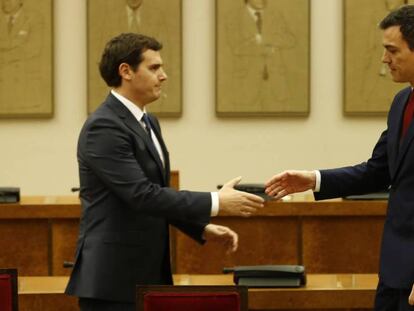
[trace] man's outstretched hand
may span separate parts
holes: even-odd
[[[264,206],[264,199],[258,196],[245,192],[239,191],[234,189],[234,186],[238,184],[241,180],[241,177],[237,177],[225,183],[218,193],[219,195],[219,210],[218,214],[221,215],[242,216],[246,217],[250,216],[255,213]]]

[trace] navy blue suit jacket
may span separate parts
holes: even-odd
[[[75,258],[75,262],[66,293],[80,297],[103,299],[124,302],[135,302],[135,284],[172,284],[169,256],[169,235],[168,225],[172,224],[196,240],[202,243],[202,233],[205,225],[210,221],[211,205],[211,194],[202,192],[176,191],[168,187],[170,174],[168,152],[163,140],[157,119],[153,115],[149,115],[151,125],[161,145],[165,160],[165,169],[157,152],[148,135],[128,109],[110,93],[105,101],[86,121],[80,133],[78,144],[78,158],[80,182],[80,196],[82,208],[79,236]]]
[[[386,219],[383,233],[380,260],[380,276],[386,285],[396,288],[410,288],[414,282],[414,139],[414,122],[412,122],[404,139],[400,141],[400,135],[404,110],[412,88],[408,87],[399,92],[394,99],[388,115],[387,128],[380,137],[373,151],[371,158],[366,162],[353,166],[327,170],[321,170],[321,187],[320,192],[314,194],[317,200],[356,194],[360,194],[390,189],[390,193]]]

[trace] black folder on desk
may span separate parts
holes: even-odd
[[[234,189],[254,194],[259,196],[265,199],[266,200],[272,200],[273,198],[269,196],[265,193],[265,188],[264,184],[256,183],[242,183],[234,186]],[[219,185],[218,184],[217,189],[221,189],[223,185]]]
[[[16,187],[0,187],[0,203],[16,203],[20,201],[20,188]]]
[[[296,265],[260,265],[256,266],[237,266],[233,268],[223,268],[224,273],[234,272],[234,283],[238,285],[244,285],[250,287],[266,288],[269,287],[299,287],[306,284],[306,275],[304,266]]]
[[[387,191],[383,191],[385,192],[378,192],[365,194],[359,195],[352,195],[343,197],[343,199],[348,200],[388,200],[389,196],[389,192]]]

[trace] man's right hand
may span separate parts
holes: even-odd
[[[225,183],[218,193],[219,197],[219,210],[218,215],[223,215],[242,216],[246,217],[250,216],[258,210],[264,206],[264,199],[258,196],[248,193],[240,191],[234,189],[234,186],[238,184],[241,180],[241,177],[237,177]]]
[[[316,180],[316,176],[314,171],[309,171],[289,170],[273,176],[265,185],[266,187],[266,194],[273,197],[277,200],[280,199],[289,194],[311,190],[315,189]]]
[[[411,293],[410,293],[408,301],[409,305],[413,306],[414,304],[414,284],[412,287]]]

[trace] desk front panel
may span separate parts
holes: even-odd
[[[172,229],[172,243],[171,248],[174,273],[221,273],[223,267],[231,267],[237,265],[282,264],[302,264],[306,266],[308,273],[376,273],[378,269],[378,259],[382,228],[385,217],[386,202],[359,202],[336,201],[332,202],[271,202],[257,215],[250,218],[232,217],[214,217],[211,222],[231,227],[239,234],[239,251],[228,256],[220,246],[210,243],[201,246],[183,234]],[[71,271],[62,267],[63,261],[73,261],[78,233],[80,207],[78,199],[73,196],[67,197],[24,198],[20,204],[5,204],[0,206],[0,250],[0,267],[17,267],[20,275],[68,275]]]
[[[202,246],[177,230],[173,231],[174,238],[172,243],[175,251],[173,254],[173,263],[175,266],[175,273],[202,274],[213,274],[222,273],[223,267],[232,267],[236,265],[281,264],[295,264],[299,261],[298,250],[299,244],[298,224],[296,219],[292,217],[282,218],[258,217],[247,219],[236,217],[218,217],[211,221],[216,224],[228,226],[238,233],[239,237],[239,246],[238,251],[233,254],[226,254],[226,250],[221,245],[213,243],[207,243]]]
[[[42,219],[0,219],[0,268],[18,268],[19,275],[49,275],[49,256],[50,258],[49,245],[50,245],[48,220]]]
[[[302,232],[302,262],[309,273],[377,273],[379,268],[379,259],[381,240],[384,221],[384,217],[378,216],[341,216],[339,217],[304,217],[301,222]]]
[[[236,253],[227,255],[221,247],[209,242],[201,246],[177,230],[173,230],[172,236],[174,273],[202,273],[211,274],[220,273],[223,267],[229,267],[241,265],[286,264],[297,264],[304,265],[309,273],[376,273],[378,269],[381,238],[385,216],[386,202],[325,201],[327,202],[291,202],[287,203],[273,202],[268,203],[264,210],[251,218],[233,217],[217,217],[212,219],[213,223],[230,227],[239,234],[239,248]]]

